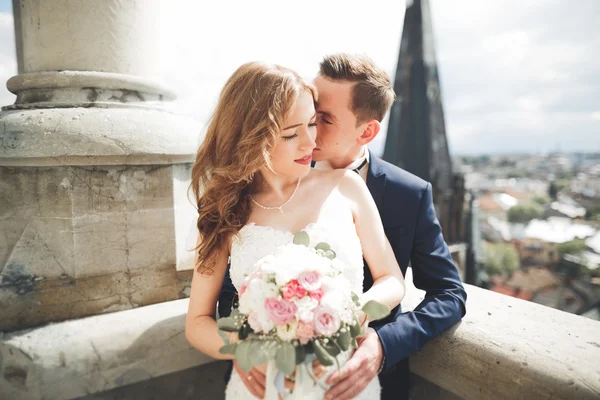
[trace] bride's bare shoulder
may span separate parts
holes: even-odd
[[[342,169],[322,170],[312,169],[308,176],[316,181],[321,182],[329,181],[333,183],[340,180],[346,174],[346,170]]]

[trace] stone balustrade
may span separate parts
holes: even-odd
[[[466,399],[597,399],[600,394],[600,322],[595,321],[467,285],[468,310],[464,320],[430,343],[411,358],[411,369],[418,377],[418,386],[413,398]],[[190,347],[184,337],[184,323],[188,299],[184,299],[119,312],[63,322],[29,330],[6,334],[0,342],[0,399],[64,399],[105,391],[187,369],[213,361]],[[403,303],[406,309],[414,309],[424,294],[408,284],[408,294]],[[222,368],[217,368],[215,373],[222,374]],[[221,378],[215,375],[213,382]]]

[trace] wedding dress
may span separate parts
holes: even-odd
[[[302,230],[309,234],[311,248],[320,242],[327,242],[335,252],[337,258],[344,262],[345,266],[343,273],[350,283],[353,291],[358,294],[362,293],[363,278],[363,260],[361,244],[352,220],[347,218],[331,218],[327,221],[309,224]],[[295,233],[266,226],[249,223],[242,228],[237,236],[233,237],[230,264],[230,275],[235,288],[239,291],[245,279],[252,271],[256,262],[263,257],[274,252],[278,247],[292,242]],[[314,385],[313,381],[306,375],[298,374],[296,378],[296,386],[293,392],[286,396],[286,400],[290,399],[315,400],[324,398],[325,390],[318,385]],[[226,391],[226,400],[255,400],[254,396],[247,390],[240,377],[234,369]],[[355,398],[362,400],[371,400],[380,398],[380,385],[377,377]],[[274,381],[275,369],[271,361],[267,370],[266,399],[277,398]],[[341,365],[349,359],[351,352],[344,352],[337,357]],[[337,367],[330,366],[326,375],[321,381],[325,381],[326,377],[334,373]]]

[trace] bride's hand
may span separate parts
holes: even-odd
[[[266,376],[266,369],[261,371],[256,367],[252,368],[250,372],[246,372],[240,368],[236,360],[233,360],[233,365],[236,371],[240,377],[243,383],[250,392],[256,397],[260,399],[264,398],[265,394]]]
[[[314,376],[317,380],[319,380],[325,375],[327,371],[327,367],[323,366],[318,360],[319,359],[315,359],[312,363],[312,372]]]
[[[262,383],[266,386],[267,363],[265,363],[254,367],[251,372],[255,371],[255,375],[256,374],[262,377]],[[295,386],[295,382],[294,380],[295,376],[295,372],[291,375],[285,377],[284,386],[286,389],[293,390]],[[258,396],[263,399],[265,390],[263,385],[262,391],[256,393],[262,393],[262,396]],[[280,394],[278,399],[283,400]],[[256,394],[251,390],[251,391],[256,397]],[[247,384],[248,389],[250,390]]]

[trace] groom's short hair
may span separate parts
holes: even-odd
[[[381,122],[385,115],[396,98],[392,84],[386,72],[375,64],[373,60],[367,56],[342,53],[326,55],[320,65],[320,75],[334,81],[346,81],[356,83],[353,88],[352,98],[350,108],[356,116],[358,124],[374,119]]]

